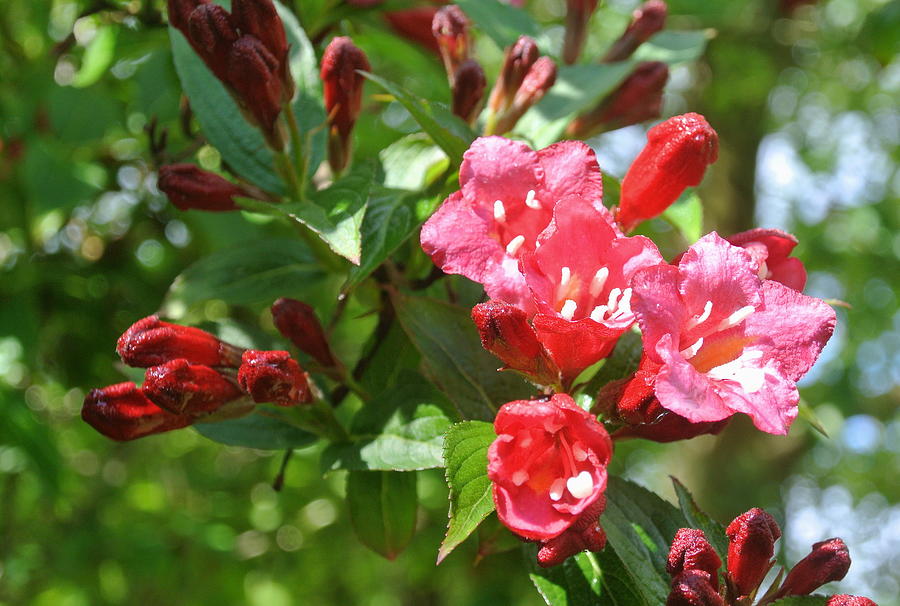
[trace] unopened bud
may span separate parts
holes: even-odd
[[[440,54],[440,49],[432,31],[432,23],[438,8],[428,6],[388,12],[383,15],[394,31],[400,36],[420,45],[435,53]]]
[[[599,522],[599,518],[605,509],[606,501],[605,495],[601,495],[597,501],[585,510],[577,520],[566,530],[556,537],[542,542],[537,555],[538,564],[545,568],[563,563],[566,559],[583,551],[600,552],[606,545],[606,535]]]
[[[539,51],[534,39],[523,35],[518,38],[515,44],[506,49],[503,65],[491,93],[488,103],[489,110],[494,113],[499,113],[510,106],[528,71],[538,58]]]
[[[758,267],[757,273],[760,278],[777,281],[799,292],[803,291],[807,278],[807,274],[803,264],[798,258],[789,256],[798,242],[796,237],[786,232],[776,229],[756,228],[727,237],[729,243],[744,248],[751,256]]]
[[[449,5],[441,8],[436,12],[432,24],[432,31],[438,46],[448,77],[451,87],[453,87],[456,71],[463,62],[470,57],[469,19],[457,5]]]
[[[486,84],[486,79],[483,69],[479,63],[471,58],[461,64],[456,71],[453,79],[452,100],[452,112],[471,125],[477,118],[481,108]]]
[[[765,511],[759,508],[753,508],[734,519],[725,530],[729,540],[727,568],[733,586],[738,596],[749,595],[759,586],[769,569],[774,552],[774,544],[781,536],[781,531],[775,519]]]
[[[666,606],[724,606],[725,602],[713,585],[712,577],[709,573],[699,570],[686,570],[675,577],[672,583],[671,590],[666,602]]]
[[[239,34],[231,17],[227,11],[219,5],[209,3],[201,4],[191,12],[188,22],[189,40],[195,50],[218,79],[223,82],[228,82],[228,72],[229,52],[232,45],[237,41]]]
[[[500,134],[507,132],[513,128],[526,111],[538,103],[555,82],[557,71],[556,64],[548,57],[544,56],[539,58],[532,64],[514,97],[511,106],[497,119],[493,132]]]
[[[250,193],[214,173],[203,170],[193,164],[173,164],[160,167],[157,185],[160,190],[165,193],[172,204],[181,210],[196,209],[210,211],[231,211],[239,209],[233,199],[237,196],[249,196]]]
[[[572,137],[587,138],[604,131],[616,129],[659,117],[661,112],[664,88],[669,76],[668,66],[661,62],[645,62],[638,65],[630,75],[594,109],[578,117],[569,125],[567,133]]]
[[[291,358],[287,351],[270,351],[248,350],[243,353],[242,361],[238,374],[238,381],[242,389],[249,394],[256,403],[272,402],[281,406],[290,406],[313,401],[307,377],[296,361]]]
[[[187,37],[189,36],[189,29],[188,24],[191,13],[201,4],[208,4],[211,0],[168,0],[167,7],[168,17],[169,23]]]
[[[843,579],[848,571],[851,563],[848,549],[840,538],[833,538],[813,544],[811,553],[799,562],[790,570],[781,587],[775,596],[776,599],[792,595],[807,595],[826,583]]]
[[[229,54],[228,83],[235,92],[241,106],[250,119],[260,127],[269,143],[276,149],[283,149],[284,139],[276,122],[281,111],[282,85],[279,60],[266,47],[260,40],[253,36],[244,35],[232,45]]]
[[[588,23],[598,4],[598,0],[567,0],[567,11],[565,23],[565,34],[563,52],[563,61],[569,65],[574,64],[580,56],[587,34]]]
[[[721,559],[707,540],[702,530],[686,528],[680,528],[673,539],[668,557],[666,569],[669,574],[674,577],[687,570],[699,570],[710,574],[710,583],[714,589],[718,589],[718,572],[721,565]]]
[[[336,37],[329,44],[322,57],[320,74],[324,89],[324,102],[330,128],[329,145],[329,161],[334,172],[338,173],[344,169],[349,161],[351,152],[350,141],[350,134],[361,109],[364,78],[356,70],[370,71],[371,67],[365,54],[347,37]]]
[[[497,301],[489,301],[474,306],[471,313],[472,318],[480,334],[482,345],[485,349],[501,359],[508,368],[530,375],[540,384],[551,384],[558,381],[558,371],[541,344],[538,340],[533,328],[529,325],[525,312],[510,304]]]
[[[147,435],[164,432],[188,426],[193,422],[189,415],[174,415],[162,409],[148,399],[133,382],[125,382],[91,390],[85,398],[81,414],[82,419],[103,435],[115,440],[124,441],[136,439]]]
[[[147,370],[143,387],[144,394],[157,405],[174,414],[184,414],[195,416],[216,411],[229,402],[241,397],[242,393],[236,384],[209,366],[189,363],[186,359],[175,359]]]
[[[634,11],[631,23],[623,34],[612,46],[604,57],[602,61],[606,63],[622,61],[630,57],[637,48],[654,34],[660,31],[664,28],[667,15],[667,4],[662,0],[650,0]]]
[[[195,364],[236,367],[240,364],[242,349],[221,341],[211,334],[200,329],[163,322],[156,316],[149,316],[133,324],[117,341],[117,352],[124,363],[130,366],[146,368],[163,364],[173,359],[183,358]]]
[[[231,9],[234,22],[244,35],[251,35],[260,40],[266,48],[277,60],[279,64],[278,72],[281,80],[283,99],[289,101],[293,95],[293,81],[290,74],[288,53],[289,47],[283,23],[272,0],[233,0]]]
[[[830,597],[825,606],[878,606],[873,600],[864,597],[843,594]]]
[[[299,349],[313,358],[326,368],[334,368],[337,363],[328,343],[324,330],[314,310],[310,305],[294,299],[286,298],[281,298],[272,303],[271,310],[274,323],[281,334],[287,338]]]
[[[718,136],[701,114],[689,113],[668,119],[649,130],[647,144],[632,164],[622,181],[620,203],[616,217],[626,234],[639,223],[659,215],[675,201],[687,187],[698,185],[704,176],[707,166],[716,161],[718,154]]]

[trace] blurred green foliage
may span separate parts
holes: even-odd
[[[164,296],[175,277],[200,258],[255,240],[294,236],[288,228],[258,215],[179,213],[157,193],[146,128],[168,129],[168,160],[192,158],[210,170],[220,166],[219,154],[199,137],[181,98],[160,0],[2,0],[0,9],[0,198],[0,369],[0,604],[56,605],[210,603],[281,604],[538,604],[517,550],[475,560],[477,548],[470,539],[437,568],[433,565],[446,523],[447,490],[440,470],[418,472],[418,531],[407,550],[390,563],[356,542],[343,498],[344,473],[319,474],[317,446],[299,451],[288,466],[281,493],[272,489],[281,454],[219,446],[188,429],[123,445],[109,442],[80,421],[79,410],[87,389],[134,378],[114,360],[114,340],[134,321],[185,295]],[[784,14],[776,0],[671,0],[670,29],[714,29],[704,60],[674,69],[666,112],[703,112],[720,134],[720,161],[700,190],[708,228],[730,233],[760,224],[786,227],[801,239],[797,252],[810,270],[810,293],[850,303],[838,310],[840,329],[802,394],[829,434],[827,439],[799,421],[787,440],[753,432],[748,423],[734,422],[722,435],[674,445],[620,444],[613,469],[674,498],[666,474],[678,475],[703,507],[724,521],[754,505],[769,508],[786,526],[785,548],[792,562],[803,555],[805,512],[812,511],[829,532],[847,537],[855,562],[845,590],[865,588],[883,606],[897,604],[899,568],[900,420],[896,409],[900,392],[900,174],[896,171],[900,139],[898,28],[900,5],[896,0],[828,0]],[[371,10],[342,26],[370,56],[374,71],[429,99],[447,100],[445,77],[435,57],[389,34]],[[358,156],[371,156],[415,128],[408,115],[370,82],[365,104],[386,111],[365,113],[357,128]],[[181,311],[195,324],[233,317],[273,336],[261,299],[241,301],[197,300]],[[316,44],[326,38],[319,25],[329,3],[297,0],[292,4]],[[634,3],[610,0],[595,28],[617,35]],[[374,325],[370,317],[360,328],[339,330],[339,350],[355,356]],[[562,23],[562,0],[533,0],[528,8],[542,21]],[[616,163],[618,133],[593,140],[604,169]],[[484,38],[479,47],[491,73],[500,51]],[[360,316],[375,293],[361,293],[353,311]],[[649,226],[664,238],[670,227],[660,219]],[[670,232],[670,256],[685,244]],[[340,287],[322,287],[323,302]],[[389,335],[399,351],[405,338]],[[550,28],[547,44],[560,33]]]

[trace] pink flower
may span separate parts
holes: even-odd
[[[523,254],[534,250],[538,235],[549,225],[556,202],[568,194],[580,195],[585,203],[603,213],[601,174],[593,151],[580,141],[565,141],[535,152],[523,143],[493,136],[477,139],[466,153],[460,171],[460,190],[452,194],[422,228],[421,241],[423,249],[444,272],[463,275],[482,284],[490,297],[514,304],[527,311],[534,311],[525,281],[518,268],[518,260]]]
[[[803,263],[799,259],[789,256],[791,252],[799,241],[792,235],[777,229],[758,228],[735,234],[727,238],[731,244],[742,247],[749,252],[758,266],[758,274],[761,279],[767,279],[779,282],[795,290],[802,292],[806,282],[807,276]]]
[[[570,383],[584,369],[609,355],[620,335],[634,323],[635,317],[631,309],[631,279],[638,271],[665,262],[651,240],[641,236],[626,238],[619,234],[607,213],[598,211],[583,197],[571,195],[562,199],[554,208],[552,223],[539,235],[537,249],[522,256],[521,269],[531,293],[536,311],[533,323],[537,337],[562,372],[564,385]]]
[[[749,415],[758,429],[775,434],[786,434],[797,413],[798,395],[795,382],[809,370],[834,330],[835,314],[828,305],[771,280],[760,281],[752,255],[711,233],[689,248],[677,266],[660,265],[639,271],[633,280],[633,305],[642,331],[645,355],[661,365],[653,388],[661,406],[695,423],[720,421],[739,411]]]
[[[557,394],[545,400],[508,402],[500,410],[493,424],[498,435],[488,451],[488,475],[493,484],[493,495],[499,520],[516,534],[527,539],[547,542],[561,535],[587,513],[598,516],[595,505],[603,496],[607,479],[606,467],[612,452],[612,444],[603,426],[565,394]],[[586,524],[579,522],[579,529]]]

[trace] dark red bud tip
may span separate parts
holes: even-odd
[[[240,397],[242,393],[234,383],[208,366],[190,363],[184,359],[176,359],[164,364],[147,369],[143,390],[144,394],[157,405],[174,414],[186,414],[194,416],[215,411],[227,403]]]
[[[556,537],[542,542],[537,555],[538,564],[545,568],[562,564],[566,559],[583,551],[599,552],[606,546],[606,535],[599,522],[599,518],[605,509],[606,501],[605,495],[601,495],[597,501],[585,510],[569,528]]]
[[[702,530],[686,528],[678,530],[672,542],[667,563],[667,572],[674,577],[686,570],[699,570],[709,573],[712,587],[718,589],[718,571],[721,566],[721,560],[706,538]]]
[[[241,388],[249,394],[256,403],[272,402],[281,406],[291,406],[312,401],[312,396],[306,375],[295,360],[285,351],[270,351],[248,350],[243,353],[242,363],[238,373],[238,380]]]
[[[192,421],[188,415],[174,415],[160,408],[152,402],[131,381],[91,390],[85,398],[81,414],[82,419],[103,435],[115,440],[124,441],[136,439],[147,435],[169,431],[190,425]]]
[[[567,10],[565,24],[565,32],[563,52],[563,59],[565,63],[570,65],[576,62],[580,54],[586,38],[588,21],[598,5],[598,0],[567,0]]]
[[[849,552],[843,541],[839,537],[813,544],[811,553],[795,565],[788,574],[777,594],[776,598],[792,595],[807,595],[826,583],[843,579],[848,571],[851,563]]]
[[[237,29],[228,12],[220,6],[212,3],[205,3],[199,5],[190,15],[188,21],[188,37],[194,49],[220,81],[227,82],[228,78],[228,64],[229,50],[239,36]]]
[[[677,575],[673,580],[671,590],[666,602],[666,606],[724,606],[725,603],[712,584],[712,577],[709,573],[699,570],[687,570]]]
[[[116,349],[123,362],[129,366],[145,368],[160,365],[177,358],[183,358],[192,363],[210,366],[225,366],[238,367],[242,350],[221,341],[211,334],[200,329],[163,322],[156,316],[149,316],[135,323],[119,338]]]
[[[159,170],[157,187],[167,195],[171,203],[180,210],[196,209],[210,211],[232,211],[238,208],[234,201],[234,196],[248,196],[249,194],[240,187],[211,172],[203,170],[193,164],[174,164],[162,166]]]
[[[727,567],[732,583],[739,596],[748,595],[759,586],[768,571],[774,552],[774,544],[781,536],[781,530],[772,516],[760,508],[753,508],[733,520],[725,530],[729,540]]]
[[[433,52],[439,54],[440,50],[432,31],[432,23],[438,8],[429,6],[420,7],[384,13],[384,17],[395,32],[401,36],[428,49]]]
[[[189,35],[188,26],[189,18],[191,14],[199,5],[209,3],[210,0],[168,0],[167,6],[168,8],[168,19],[170,24],[187,36]]]
[[[635,160],[622,181],[621,200],[617,217],[625,232],[630,231],[636,224],[660,214],[677,199],[687,187],[698,185],[704,176],[707,166],[716,161],[718,154],[718,137],[715,131],[701,115],[693,113],[672,117],[649,130],[647,144]]]
[[[497,301],[490,301],[474,306],[471,316],[480,334],[483,347],[502,360],[507,367],[531,375],[538,383],[549,384],[558,381],[558,371],[541,345],[533,329],[529,324],[525,312],[513,305]]]
[[[662,0],[650,0],[634,11],[630,24],[621,37],[616,41],[603,58],[603,62],[611,62],[622,61],[630,57],[637,48],[654,34],[662,30],[665,25],[667,14],[667,4]]]
[[[472,59],[468,59],[459,65],[454,75],[452,95],[452,112],[468,123],[474,123],[480,111],[486,85],[486,79],[483,69],[479,63]]]
[[[278,71],[283,101],[289,101],[293,96],[294,88],[292,79],[289,69],[289,46],[286,36],[284,26],[272,0],[232,0],[232,13],[234,21],[242,34],[252,36],[260,40],[265,47],[278,61]]]
[[[351,156],[350,134],[361,109],[364,78],[357,71],[370,71],[371,67],[365,54],[347,37],[336,37],[329,44],[322,57],[320,74],[323,84],[324,102],[329,125],[329,162],[334,172],[339,172],[345,168]]]
[[[530,68],[539,57],[539,50],[534,40],[527,36],[521,35],[514,45],[506,49],[503,65],[491,93],[488,104],[490,111],[497,113],[507,108],[511,105],[516,94]]]
[[[281,334],[287,338],[302,351],[312,357],[326,368],[334,368],[337,363],[328,343],[324,330],[313,308],[307,304],[297,300],[288,298],[280,298],[273,303],[271,311],[275,325]]]
[[[532,64],[515,94],[512,102],[508,109],[499,116],[494,127],[493,132],[500,134],[510,131],[516,124],[526,111],[539,102],[556,81],[557,69],[553,60],[548,57],[540,57]]]
[[[283,148],[283,140],[275,125],[281,109],[282,82],[280,72],[280,62],[266,47],[260,40],[253,36],[244,35],[234,43],[229,52],[228,83],[235,92],[240,104],[266,136],[271,145],[276,148]]]
[[[863,597],[844,594],[840,595],[831,596],[825,606],[878,606],[873,600]]]
[[[456,71],[462,62],[469,58],[470,52],[469,27],[469,20],[460,8],[455,5],[449,5],[441,8],[435,13],[432,23],[432,32],[436,41],[452,86]]]

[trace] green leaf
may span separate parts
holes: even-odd
[[[595,394],[605,385],[609,382],[624,378],[637,370],[643,351],[641,334],[634,330],[627,330],[618,340],[612,353],[597,372],[590,380],[584,390],[587,394]]]
[[[458,166],[461,162],[463,154],[474,139],[475,135],[466,123],[452,113],[444,106],[415,97],[398,85],[378,76],[363,72],[364,76],[385,90],[407,109],[412,116],[432,139],[449,157],[453,166]]]
[[[94,37],[88,45],[84,53],[79,71],[73,78],[72,85],[77,88],[82,88],[92,85],[100,79],[112,63],[115,56],[116,36],[117,28],[110,26],[105,26],[98,29]]]
[[[600,582],[601,586],[600,592],[601,598],[597,606],[656,606],[645,599],[626,570],[624,565],[614,549],[609,547],[594,555],[601,572]]]
[[[477,26],[479,30],[491,38],[501,50],[514,44],[520,35],[526,35],[534,38],[539,35],[539,27],[524,10],[495,0],[459,0],[455,2]]]
[[[325,280],[326,275],[303,244],[297,240],[279,239],[269,239],[238,244],[217,252],[191,265],[175,279],[162,307],[162,313],[169,317],[180,318],[192,304],[212,299],[220,299],[230,304],[269,303],[282,296],[298,296],[321,287]]]
[[[814,411],[811,405],[803,399],[801,397],[798,407],[799,417],[806,421],[810,426],[827,439],[829,436],[824,426]]]
[[[444,443],[444,460],[446,468],[446,478],[450,491],[450,505],[448,530],[438,552],[437,562],[438,564],[475,530],[484,518],[494,510],[494,504],[491,492],[491,483],[487,476],[487,450],[496,437],[492,424],[480,421],[465,421],[451,427],[446,435]]]
[[[810,595],[808,596],[791,596],[783,598],[771,603],[771,606],[826,606],[829,599],[827,596],[815,595]]]
[[[536,556],[539,547],[534,544],[524,544],[523,552],[529,566],[529,577],[548,606],[594,606],[607,603],[599,601],[602,596],[597,568],[593,560],[595,554],[580,553],[568,559],[561,564],[550,568],[544,568],[537,565]]]
[[[193,425],[197,432],[209,439],[223,444],[265,450],[281,450],[289,448],[299,448],[310,445],[317,440],[316,436],[289,423],[270,416],[268,410],[266,415],[256,412],[244,417],[211,423],[197,423]],[[274,416],[279,413],[271,412]]]
[[[480,339],[467,309],[434,299],[396,294],[394,304],[400,321],[416,348],[422,353],[428,376],[434,380],[450,398],[464,419],[493,419],[496,411],[504,402],[520,399],[528,399],[535,390],[519,376],[508,372],[497,372],[499,361],[481,347]]]
[[[699,197],[693,192],[684,195],[663,213],[662,217],[679,231],[688,243],[692,243],[698,240],[703,234],[703,208]]]
[[[728,547],[728,542],[725,532],[725,527],[720,523],[701,510],[688,490],[677,478],[671,477],[679,503],[681,511],[687,522],[689,527],[699,529],[703,531],[707,539],[717,552],[723,562],[727,559]]]
[[[710,35],[708,30],[688,31],[665,30],[656,34],[638,48],[633,55],[637,62],[650,61],[661,61],[673,65],[694,61],[700,58],[703,54]]]
[[[379,155],[385,175],[383,184],[387,188],[418,191],[426,187],[428,183],[428,175],[436,164],[446,166],[448,160],[446,153],[437,146],[423,133],[415,133],[400,139],[381,151]]]
[[[415,473],[403,473],[391,471],[352,471],[348,474],[346,495],[351,523],[360,541],[375,552],[392,560],[408,545],[415,532],[417,506],[416,477]]]
[[[323,453],[321,466],[325,471],[335,469],[366,470],[392,470],[409,471],[443,466],[443,437],[451,423],[447,413],[453,407],[444,395],[417,374],[407,371],[400,376],[397,385],[368,402],[354,417],[350,427],[351,442],[330,445]]]

